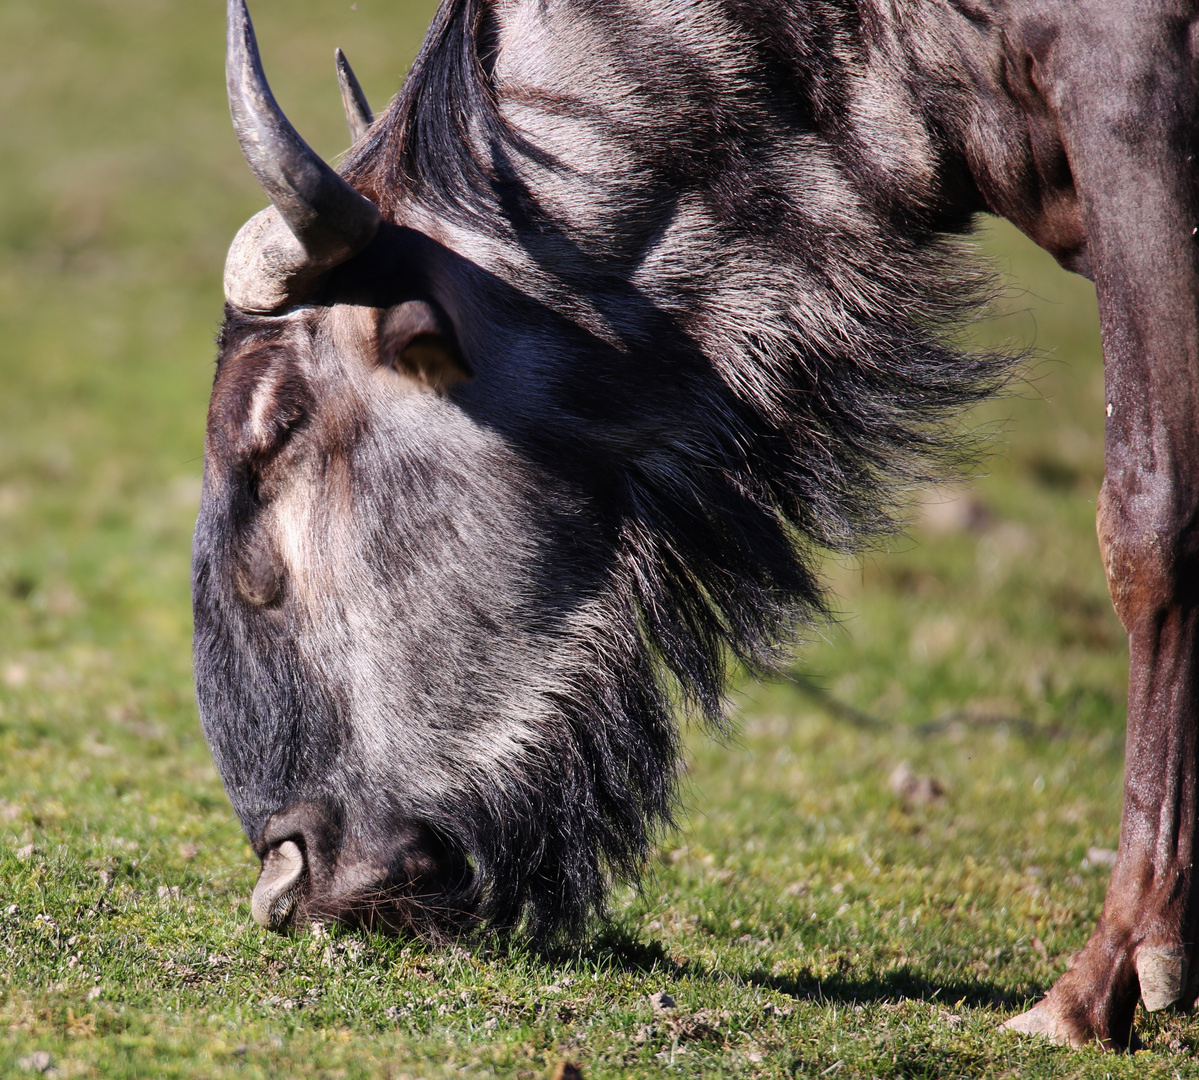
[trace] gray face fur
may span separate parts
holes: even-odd
[[[981,201],[973,185],[945,194],[956,154],[908,88],[911,64],[890,34],[830,10],[658,1],[632,9],[585,4],[448,0],[401,96],[354,149],[343,175],[381,210],[379,234],[293,305],[268,315],[228,309],[210,414],[205,490],[195,549],[197,683],[204,725],[230,796],[265,865],[256,903],[268,925],[325,916],[434,934],[480,920],[500,930],[522,925],[538,939],[577,931],[601,903],[607,872],[635,873],[673,802],[675,763],[672,693],[717,720],[729,658],[762,668],[822,601],[807,555],[814,545],[851,550],[890,527],[896,486],[928,476],[955,446],[946,420],[1001,379],[1004,359],[956,354],[942,340],[977,309],[977,287],[943,234],[964,228]],[[930,27],[926,39],[947,53],[945,27]]]
[[[297,831],[309,853],[309,877],[330,879],[319,907],[336,913],[371,898],[377,922],[422,922],[425,915],[390,911],[378,892],[432,875],[453,897],[433,896],[426,880],[417,892],[424,908],[471,911],[472,878],[463,862],[461,816],[499,818],[512,803],[537,801],[524,786],[553,787],[571,774],[560,702],[580,694],[602,638],[604,554],[593,523],[570,504],[561,482],[515,452],[510,442],[444,393],[445,358],[433,387],[385,342],[396,312],[428,301],[410,301],[384,309],[343,305],[302,309],[237,333],[237,319],[228,324],[214,398],[205,497],[197,539],[196,582],[208,620],[198,621],[197,654],[221,673],[200,687],[205,720],[223,777],[250,836],[266,851]],[[295,805],[306,807],[302,817],[279,832],[277,817]],[[332,865],[318,867],[320,849]]]

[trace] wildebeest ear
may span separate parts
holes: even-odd
[[[415,379],[435,390],[444,391],[455,383],[472,378],[472,374],[462,358],[451,327],[443,314],[427,301],[413,299],[386,310],[381,320],[379,331],[380,361],[402,374]]]

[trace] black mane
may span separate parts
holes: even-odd
[[[951,236],[968,228],[971,207],[944,204],[937,193],[881,175],[864,137],[845,122],[844,72],[829,57],[860,46],[865,31],[852,15],[829,16],[820,5],[726,5],[726,14],[746,27],[756,57],[733,93],[713,83],[700,56],[638,24],[629,8],[578,4],[587,19],[610,22],[613,46],[653,114],[592,117],[615,146],[634,147],[641,170],[628,195],[634,218],[692,198],[717,230],[703,259],[673,280],[644,279],[645,247],[626,259],[580,225],[587,214],[556,213],[539,195],[539,177],[571,181],[570,168],[504,119],[493,70],[495,43],[488,0],[446,0],[397,100],[347,166],[347,176],[394,218],[414,201],[443,218],[510,244],[511,264],[494,272],[559,316],[577,363],[549,370],[510,437],[531,462],[583,497],[598,519],[615,522],[615,559],[605,593],[606,629],[562,707],[563,769],[529,777],[522,806],[505,805],[503,821],[450,822],[482,871],[485,915],[505,927],[525,917],[536,936],[575,931],[602,901],[606,866],[635,875],[674,801],[675,744],[671,683],[711,722],[723,721],[723,692],[735,661],[758,673],[777,669],[800,625],[827,611],[816,568],[819,551],[856,552],[895,531],[906,491],[941,477],[976,448],[953,418],[1003,384],[1012,358],[956,350],[952,337],[986,305],[988,284]],[[857,219],[826,220],[796,192],[790,162],[846,193]],[[718,293],[731,275],[758,276],[767,295],[761,311],[729,312]],[[546,102],[545,109],[580,109],[578,102]]]

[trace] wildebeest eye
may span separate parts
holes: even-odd
[[[435,390],[444,390],[455,383],[473,377],[462,359],[453,334],[445,316],[430,303],[422,300],[412,300],[388,309],[381,320],[379,337],[380,360],[402,374],[413,378]]]
[[[283,572],[279,561],[268,539],[263,535],[251,535],[245,539],[241,547],[240,558],[234,569],[234,585],[244,600],[256,606],[270,606],[280,598],[283,586]]]
[[[291,358],[282,350],[268,349],[238,357],[219,372],[210,415],[210,434],[220,434],[220,440],[235,461],[258,466],[272,458],[284,445],[293,431],[303,423],[311,408],[311,393]]]

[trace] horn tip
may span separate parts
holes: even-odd
[[[353,139],[356,143],[366,135],[374,119],[370,106],[349,62],[342,49],[338,47],[335,52],[337,76],[347,121]]]
[[[226,61],[227,74],[234,66],[245,63],[247,58],[257,58],[257,47],[253,25],[245,0],[227,0]]]

